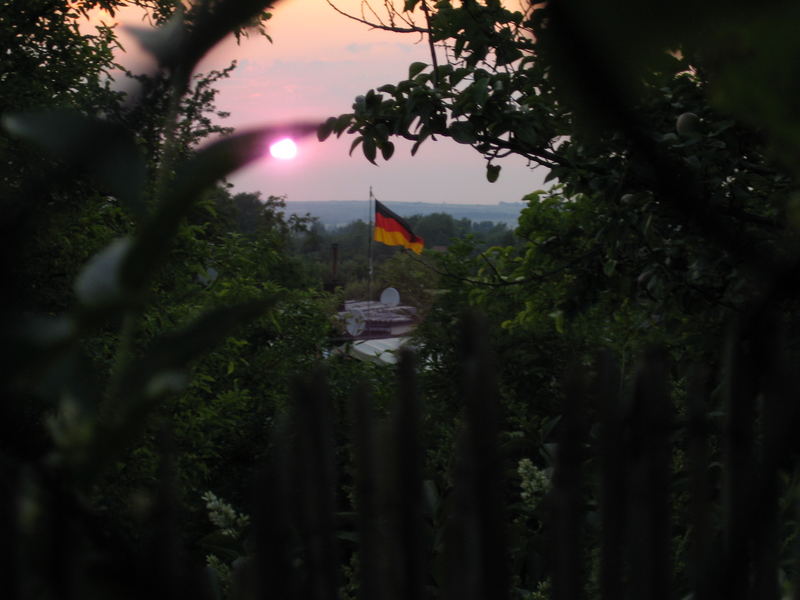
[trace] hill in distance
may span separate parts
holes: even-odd
[[[478,223],[486,221],[497,223],[504,223],[511,228],[515,228],[521,210],[526,206],[524,202],[502,202],[498,204],[456,204],[413,202],[384,202],[390,209],[402,217],[408,217],[414,215],[426,215],[434,213],[446,213],[457,219],[465,218]],[[339,227],[358,220],[369,222],[370,210],[368,201],[295,201],[287,200],[285,213],[303,216],[307,213],[318,218],[325,227]]]

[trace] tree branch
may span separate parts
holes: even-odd
[[[428,29],[419,27],[414,25],[410,25],[407,27],[399,27],[392,25],[388,25],[381,23],[372,22],[364,18],[350,14],[340,9],[330,0],[326,0],[327,4],[335,11],[341,15],[355,21],[365,25],[372,29],[376,29],[398,33],[416,33],[422,35],[429,33]]]
[[[421,5],[425,18],[428,31],[427,35],[433,70],[433,82],[434,86],[438,86],[439,82],[438,71],[438,63],[435,49],[435,45],[431,34],[430,21],[430,14],[426,0],[423,0]]]

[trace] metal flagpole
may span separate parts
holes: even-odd
[[[368,250],[368,296],[367,301],[371,304],[372,298],[371,296],[372,292],[373,268],[373,248],[374,226],[374,199],[372,186],[369,187],[369,229],[368,233],[369,237]],[[368,310],[372,305],[368,304]]]

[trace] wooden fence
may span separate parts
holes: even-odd
[[[611,356],[600,356],[595,369],[572,368],[566,378],[563,416],[556,431],[558,447],[545,527],[553,600],[599,597],[605,599],[776,599],[792,588],[798,598],[796,558],[794,474],[798,441],[794,373],[782,348],[778,326],[761,323],[747,331],[731,333],[718,387],[707,369],[697,368],[677,399],[672,397],[669,360],[661,349],[647,353],[627,394]],[[366,387],[356,385],[349,417],[353,429],[345,436],[335,431],[322,370],[297,385],[295,411],[280,424],[272,459],[260,475],[254,503],[251,555],[239,563],[230,595],[237,598],[325,600],[337,598],[344,555],[337,536],[348,517],[358,535],[349,546],[357,548],[360,597],[366,600],[411,600],[429,598],[498,600],[515,597],[509,569],[507,469],[498,447],[499,409],[491,359],[479,325],[466,327],[460,388],[466,411],[445,521],[434,525],[427,507],[420,435],[422,404],[417,394],[414,356],[405,352],[397,370],[397,404],[388,422],[375,419]],[[161,487],[149,542],[137,548],[126,545],[57,478],[5,462],[2,466],[1,544],[3,598],[86,598],[86,589],[111,598],[214,598],[217,592],[201,566],[190,566],[178,542],[172,458],[168,441],[163,444]],[[346,516],[335,466],[344,443],[355,456],[354,513]],[[38,515],[19,501],[34,484],[38,492]]]

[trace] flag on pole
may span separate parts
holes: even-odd
[[[424,246],[424,240],[413,233],[407,222],[392,211],[379,201],[375,200],[375,217],[374,234],[373,239],[387,245],[399,245],[409,249],[420,255]]]

